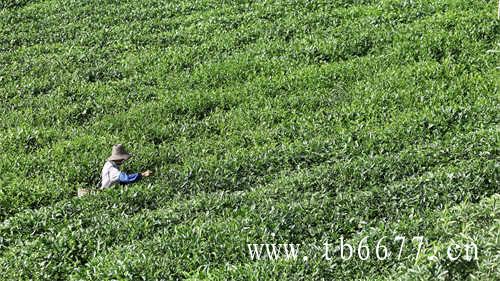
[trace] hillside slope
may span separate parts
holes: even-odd
[[[430,280],[499,280],[499,222],[498,91],[500,56],[486,52],[500,43],[499,21],[495,19],[496,1],[465,0],[415,1],[378,0],[284,1],[37,0],[8,0],[0,2],[0,269],[5,280],[142,280],[164,279],[169,280]],[[76,188],[96,186],[101,168],[114,143],[122,143],[137,156],[123,167],[130,172],[150,168],[156,175],[124,189],[118,186],[92,196],[75,198]],[[248,243],[303,243],[300,256],[297,260],[251,260]],[[331,261],[321,258],[323,242],[337,242],[341,238],[355,246],[367,236],[372,258],[343,260],[333,249]],[[401,258],[376,259],[373,251],[379,238],[394,255],[401,249],[394,237],[424,236],[426,244],[416,259],[416,243],[408,243]],[[479,260],[447,259],[447,248],[451,243],[477,243]]]

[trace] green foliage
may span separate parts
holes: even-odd
[[[498,280],[498,100],[498,56],[485,52],[499,43],[499,22],[495,18],[495,1],[446,0],[440,1],[207,1],[95,1],[0,1],[0,221],[0,269],[5,280],[344,280]],[[420,259],[384,260],[250,261],[246,243],[318,243],[342,236],[355,245],[366,235],[375,241],[384,236],[424,236],[441,254],[451,242],[477,242],[479,249],[479,262],[435,260],[429,247]],[[99,182],[100,170],[114,143],[122,143],[136,156],[123,167],[129,172],[151,168],[155,175],[125,189],[117,186],[93,196],[75,198],[77,188],[93,188]]]

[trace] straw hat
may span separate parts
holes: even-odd
[[[118,144],[113,146],[111,156],[107,159],[108,161],[125,160],[126,160],[133,156],[132,155],[128,153],[125,149],[122,144]]]

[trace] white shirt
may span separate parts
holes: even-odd
[[[119,168],[114,161],[107,161],[104,166],[102,170],[101,177],[101,189],[107,188],[113,185],[114,184],[119,182],[119,178],[120,172]]]

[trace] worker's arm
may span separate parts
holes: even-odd
[[[148,177],[152,175],[152,172],[149,170],[146,171],[141,173],[127,174],[123,172],[120,172],[119,177],[119,182],[122,184],[127,184],[135,182],[139,180],[143,177]]]
[[[141,179],[142,175],[139,173],[129,174],[123,173],[125,172],[120,172],[119,177],[119,182],[122,184],[128,184],[133,183]]]

